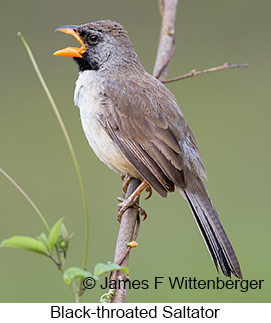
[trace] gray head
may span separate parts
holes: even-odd
[[[71,47],[55,52],[54,55],[59,56],[69,56],[74,58],[79,67],[79,71],[90,70],[128,69],[135,65],[142,68],[136,53],[133,48],[130,40],[125,29],[119,23],[109,20],[102,20],[79,26],[70,25],[57,28],[57,30],[73,35],[81,44],[82,48],[75,48]]]

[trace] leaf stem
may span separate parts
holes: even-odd
[[[80,187],[83,203],[84,210],[85,226],[85,242],[84,253],[83,257],[82,270],[86,268],[88,249],[89,235],[89,227],[88,210],[86,196],[82,178],[79,166],[76,155],[74,150],[69,136],[61,116],[54,100],[40,71],[32,52],[30,48],[22,34],[19,32],[17,33],[26,49],[32,64],[46,94],[52,107],[60,126],[63,133],[69,149],[71,154],[76,171]]]

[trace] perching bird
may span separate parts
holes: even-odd
[[[168,192],[173,192],[175,187],[187,201],[217,269],[219,264],[224,275],[230,277],[232,272],[236,277],[242,279],[242,275],[238,260],[211,201],[202,178],[206,174],[193,133],[186,122],[173,94],[158,80],[145,71],[138,58],[125,29],[118,23],[108,20],[102,20],[79,26],[72,25],[59,27],[57,30],[74,36],[81,43],[81,48],[70,47],[56,52],[53,55],[73,57],[79,68],[79,77],[76,83],[74,102],[80,109],[81,120],[84,131],[90,145],[100,160],[113,170],[122,174],[141,179],[140,192],[149,185],[162,197],[166,197]],[[127,202],[134,202],[134,197]]]

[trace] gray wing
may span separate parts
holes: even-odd
[[[102,122],[108,133],[114,142],[116,142],[125,156],[141,175],[161,196],[165,197],[167,193],[174,190],[174,184],[180,187],[184,187],[184,178],[183,169],[188,167],[192,171],[196,173],[200,176],[205,174],[204,168],[199,155],[195,140],[190,129],[185,121],[173,95],[160,82],[151,77],[150,82],[143,81],[139,84],[131,81],[124,84],[112,80],[104,82],[101,97],[101,102],[104,107],[104,118]]]

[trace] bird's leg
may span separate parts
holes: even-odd
[[[123,195],[125,196],[129,184],[133,178],[132,176],[131,178],[131,176],[127,174],[123,175],[122,173],[121,178],[124,181],[122,189],[124,194]]]
[[[137,188],[129,197],[125,198],[118,198],[117,200],[120,202],[118,206],[119,206],[118,213],[118,221],[121,222],[121,220],[122,216],[127,209],[131,207],[138,209],[140,215],[143,215],[143,220],[145,220],[147,216],[146,211],[141,207],[139,205],[136,201],[137,199],[144,190],[149,187],[148,183],[145,181],[143,181]]]

